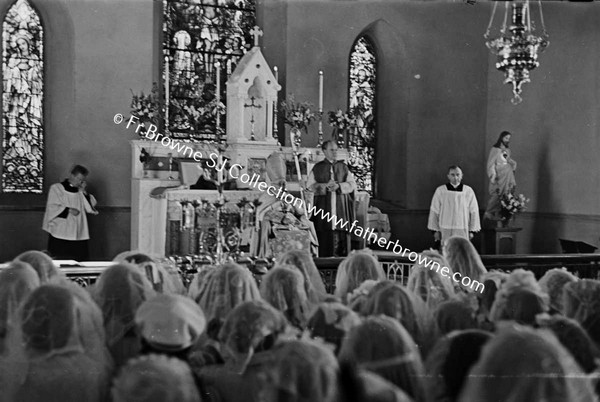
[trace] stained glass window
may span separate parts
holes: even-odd
[[[349,90],[349,110],[356,123],[354,129],[350,130],[348,149],[349,153],[348,167],[355,174],[358,190],[366,191],[373,195],[373,188],[375,176],[375,151],[376,141],[375,108],[376,78],[376,54],[372,44],[366,37],[360,37],[354,44],[350,57],[349,75],[350,79]]]
[[[163,80],[169,100],[167,131],[171,137],[205,141],[219,141],[225,137],[219,134],[225,132],[225,114],[219,114],[219,133],[217,133],[217,113],[224,113],[224,109],[219,108],[216,101],[217,77],[216,62],[220,64],[220,102],[226,104],[226,82],[241,57],[254,44],[250,31],[256,22],[255,13],[255,0],[163,0],[164,12],[163,39],[163,59],[168,56],[168,65],[164,66]]]
[[[42,102],[43,98],[43,31],[39,15],[26,0],[18,0],[9,8],[3,23],[3,100],[2,126],[3,130],[2,153],[2,188],[3,192],[26,193],[41,193],[43,182],[43,160],[44,138]]]

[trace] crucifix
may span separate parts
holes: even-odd
[[[250,119],[251,125],[251,138],[249,138],[253,141],[255,141],[254,130],[254,122],[255,124],[254,108],[259,109],[263,107],[260,105],[255,104],[255,97],[253,96],[249,99],[251,99],[251,103],[249,104],[244,104],[245,109],[247,107],[251,108],[251,121]]]
[[[250,32],[254,37],[254,47],[258,47],[259,45],[259,37],[263,35],[263,32],[256,24]]]

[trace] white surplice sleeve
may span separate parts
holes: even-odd
[[[440,225],[439,227],[440,218],[439,216],[441,208],[441,188],[437,188],[433,196],[430,208],[428,223],[428,229],[435,231],[440,231]]]
[[[88,194],[89,198],[89,201],[82,192],[82,194],[81,195],[83,199],[84,209],[85,207],[85,212],[89,213],[93,213],[96,212],[95,207],[97,204],[97,202],[95,198],[92,194]]]
[[[345,182],[342,182],[338,183],[340,187],[340,190],[342,194],[346,194],[351,193],[357,191],[357,187],[354,175],[353,176],[352,172],[348,171],[348,174]]]
[[[469,186],[468,188],[469,193],[467,197],[468,201],[469,219],[469,232],[479,232],[481,229],[478,203],[474,191]]]
[[[44,219],[44,224],[46,224],[57,218],[68,206],[66,204],[66,200],[64,200],[63,193],[60,188],[61,184],[57,185],[52,185],[49,190],[48,198],[46,208]]]

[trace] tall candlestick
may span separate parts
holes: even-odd
[[[218,158],[218,164],[217,169],[220,167],[221,170],[217,170],[218,177],[217,180],[219,186],[219,190],[221,188],[222,180],[223,180],[222,175],[223,166],[222,168],[223,160],[222,155],[223,154],[219,153]]]
[[[319,112],[322,112],[323,108],[323,71],[319,71]]]
[[[275,98],[273,110],[273,137],[274,139],[278,139],[278,126],[277,122],[278,106],[278,93],[276,90],[275,97]],[[275,74],[276,84],[278,84],[278,67],[274,65],[274,70]]]
[[[169,126],[169,105],[170,101],[169,86],[170,77],[169,70],[169,57],[165,55],[165,132],[168,132]]]
[[[220,99],[220,63],[218,62],[215,63],[216,71],[216,98],[218,102]]]
[[[216,102],[216,131],[217,137],[220,141],[220,136],[219,132],[220,128],[220,107],[219,109],[220,101],[220,63],[216,61],[215,65],[216,69],[216,92],[215,96]]]

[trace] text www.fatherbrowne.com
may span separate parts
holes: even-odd
[[[230,168],[228,173],[230,177],[272,196],[302,210],[306,210],[310,216],[314,215],[331,224],[338,230],[346,230],[358,237],[370,241],[387,250],[391,248],[393,253],[407,258],[412,262],[435,271],[445,277],[450,277],[454,282],[459,283],[463,286],[484,293],[484,284],[465,276],[461,276],[460,272],[454,272],[446,266],[442,267],[439,263],[407,248],[403,248],[398,241],[392,242],[378,235],[373,228],[365,229],[358,224],[358,220],[354,220],[351,224],[346,220],[310,204],[305,205],[304,200],[286,192],[283,188],[270,185],[260,180],[260,176],[254,172],[251,177],[248,173],[237,174],[243,170],[243,166],[234,163]],[[148,139],[157,142],[161,136],[160,144],[176,151],[184,156],[189,152],[189,157],[198,162],[202,162],[203,155],[200,151],[196,151],[186,143],[174,140],[169,137],[157,132],[158,128],[151,123],[143,135]],[[212,152],[206,166],[222,171],[225,165],[217,166],[218,154]],[[135,132],[138,133],[140,129],[146,127],[134,116],[130,116],[126,128],[137,125]],[[113,120],[115,124],[121,124],[124,120],[123,114],[116,114]],[[134,120],[138,120],[137,124]]]

